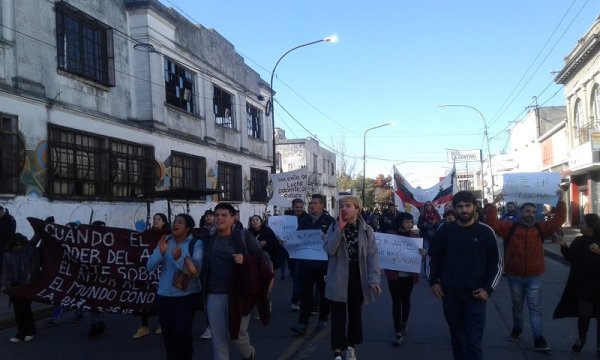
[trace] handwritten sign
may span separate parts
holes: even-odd
[[[130,314],[138,311],[151,309],[156,306],[156,292],[158,284],[159,272],[148,272],[145,265],[147,260],[160,238],[166,232],[148,231],[141,233],[125,229],[82,225],[75,227],[68,227],[43,221],[35,218],[27,218],[34,230],[43,240],[43,269],[39,278],[30,284],[7,290],[12,295],[19,296],[35,301],[85,310],[111,313]]]
[[[271,179],[273,186],[273,196],[267,205],[271,205],[285,207],[291,207],[292,200],[296,198],[305,199],[307,194],[308,181],[307,168],[304,168],[286,173],[271,174]]]
[[[303,230],[299,231],[295,231],[282,233],[280,237],[284,242],[283,245],[288,252],[291,258],[310,260],[328,260],[328,257],[323,248],[324,243],[321,230]]]
[[[298,220],[297,216],[291,215],[284,215],[280,216],[273,216],[269,217],[268,221],[268,225],[274,232],[277,236],[281,237],[281,233],[282,234],[286,232],[292,232],[297,230],[298,224]]]
[[[419,248],[422,248],[423,242],[423,238],[415,238],[389,234],[379,233],[375,233],[375,241],[378,247],[380,260],[380,267],[383,269],[393,270],[416,273],[420,273],[422,257],[419,253]]]
[[[555,205],[558,200],[557,190],[558,191],[561,178],[559,173],[545,172],[539,173],[508,173],[503,175],[503,194],[506,202],[514,202],[518,204],[522,204],[526,202],[537,204],[546,204]]]

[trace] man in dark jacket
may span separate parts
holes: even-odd
[[[302,289],[300,303],[300,311],[298,324],[292,327],[293,331],[301,335],[306,335],[308,322],[313,307],[314,295],[314,285],[318,287],[320,297],[319,306],[319,321],[317,326],[317,330],[325,330],[330,310],[330,306],[325,296],[325,277],[327,273],[328,260],[309,260],[299,259],[297,262],[297,270],[302,282]],[[325,234],[327,230],[334,220],[331,216],[324,213],[325,200],[323,195],[319,194],[313,194],[309,207],[309,215],[302,218],[299,222],[298,230],[320,229]]]
[[[443,223],[437,231],[429,251],[430,258],[428,275],[430,285],[435,296],[443,301],[444,314],[450,330],[454,359],[483,359],[482,340],[486,317],[486,302],[498,283],[502,273],[502,260],[499,253],[494,232],[490,227],[475,220],[476,197],[470,191],[460,191],[454,195],[452,202],[457,214],[456,222]]]
[[[566,218],[566,204],[562,199],[563,191],[558,190],[559,200],[557,205],[555,217],[545,221],[536,221],[536,204],[528,203],[522,204],[520,208],[520,217],[518,221],[510,220],[497,220],[497,209],[491,205],[486,206],[487,223],[498,235],[503,237],[504,243],[505,272],[511,292],[513,320],[513,328],[509,338],[513,341],[518,341],[523,328],[523,307],[526,298],[529,310],[530,326],[534,340],[534,349],[540,351],[546,351],[550,350],[543,335],[542,314],[541,274],[545,271],[545,261],[543,243],[545,239],[551,237],[554,232],[560,229]]]
[[[4,208],[0,205],[0,271],[2,268],[2,258],[5,251],[10,240],[16,232],[16,222],[13,216],[9,213],[8,209]]]

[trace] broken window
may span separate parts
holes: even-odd
[[[250,197],[250,201],[261,202],[266,203],[267,199],[267,189],[269,177],[269,173],[267,171],[258,169],[251,168],[251,176]]]
[[[213,105],[216,124],[232,129],[236,128],[234,123],[233,110],[232,95],[220,88],[214,85]]]
[[[262,126],[261,113],[259,109],[247,103],[246,104],[247,120],[248,132],[248,136],[258,139],[262,139]]]
[[[166,101],[167,103],[185,111],[192,113],[195,111],[194,106],[194,74],[180,65],[176,63],[171,59],[165,58],[165,66],[164,70],[165,74],[165,81]]]

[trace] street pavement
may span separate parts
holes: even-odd
[[[577,336],[575,319],[551,320],[552,313],[559,299],[568,274],[568,266],[561,260],[557,244],[545,242],[547,271],[543,276],[543,309],[545,336],[553,351],[544,354],[534,351],[527,321],[520,342],[514,343],[508,340],[512,320],[508,287],[504,278],[489,301],[487,309],[487,321],[484,338],[484,355],[486,359],[502,360],[533,359],[595,359],[595,325],[592,321],[588,344],[579,355],[572,354],[570,348]],[[0,359],[42,359],[46,360],[95,359],[165,359],[161,335],[152,334],[138,340],[130,339],[141,321],[134,316],[105,315],[104,319],[107,324],[107,333],[101,338],[88,340],[89,316],[81,323],[69,323],[72,313],[65,316],[67,322],[59,327],[46,329],[37,321],[38,333],[32,342],[12,344],[7,340],[15,334],[15,328],[0,330]],[[425,279],[420,279],[413,292],[411,313],[405,345],[399,348],[392,347],[393,328],[390,297],[384,280],[384,293],[374,304],[364,307],[363,315],[364,343],[357,347],[358,359],[451,359],[452,355],[447,326],[443,317],[441,303],[434,298]],[[271,325],[263,327],[259,321],[253,320],[250,327],[251,340],[256,349],[256,359],[331,359],[329,328],[321,332],[315,331],[316,319],[312,317],[307,337],[296,337],[289,328],[296,323],[298,313],[289,310],[292,280],[288,277],[285,281],[278,280],[273,292],[273,320]],[[198,313],[194,322],[195,341],[194,359],[212,359],[210,340],[200,340],[199,336],[205,327],[205,313]],[[0,298],[1,316],[8,317],[5,296]],[[241,359],[240,355],[232,349],[231,359]],[[151,318],[150,323],[153,330],[157,325],[157,318]],[[567,232],[567,237],[573,238],[576,231]]]

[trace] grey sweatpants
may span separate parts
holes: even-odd
[[[207,301],[207,309],[208,319],[212,334],[213,360],[229,360],[229,347],[228,324],[228,294],[208,294]],[[250,315],[242,316],[239,335],[237,340],[232,340],[231,342],[241,354],[243,358],[249,358],[254,350],[250,343],[248,331],[248,327],[250,319]]]

